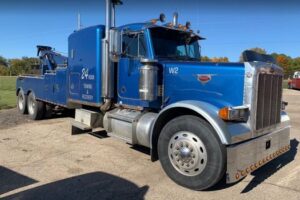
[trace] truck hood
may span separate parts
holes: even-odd
[[[204,101],[212,104],[219,108],[226,106],[238,106],[243,105],[244,91],[244,86],[245,68],[244,63],[212,63],[192,61],[163,61],[159,61],[163,68],[164,78],[162,85],[163,85],[163,96],[164,106],[183,100],[193,100]]]

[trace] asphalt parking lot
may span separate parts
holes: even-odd
[[[289,102],[287,109],[292,121],[291,140],[291,150],[287,153],[258,170],[236,184],[228,185],[221,183],[207,191],[194,191],[178,186],[164,174],[159,162],[151,162],[148,149],[131,146],[114,138],[106,137],[104,133],[100,131],[94,134],[87,134],[71,136],[70,131],[70,118],[62,117],[34,122],[23,116],[19,115],[15,109],[0,111],[0,198],[7,199],[203,199],[207,200],[216,199],[228,200],[243,199],[263,200],[264,199],[281,200],[285,199],[292,200],[300,200],[300,156],[298,152],[300,137],[300,91],[292,90],[284,90],[284,100]]]

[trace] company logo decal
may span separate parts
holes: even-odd
[[[209,74],[198,74],[197,76],[197,80],[201,82],[203,84],[205,84],[209,82],[210,81],[211,81],[213,75]]]

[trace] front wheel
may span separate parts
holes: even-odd
[[[27,106],[29,116],[34,120],[39,120],[43,118],[44,117],[45,109],[45,103],[40,101],[36,100],[35,96],[33,92],[31,92],[28,97],[28,101]]]
[[[191,189],[198,190],[204,190],[214,185],[224,176],[226,159],[226,153],[224,145],[220,141],[214,129],[204,120],[196,116],[184,115],[176,118],[167,123],[160,134],[158,142],[158,151],[159,159],[164,170],[169,177],[178,184]]]

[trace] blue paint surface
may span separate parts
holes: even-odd
[[[102,104],[101,93],[101,40],[104,36],[104,26],[96,26],[83,29],[70,35],[69,40],[69,70],[68,68],[70,81],[69,90],[69,100],[73,100],[81,102],[84,104],[91,104],[98,105]]]
[[[183,100],[198,100],[210,103],[220,108],[226,106],[239,106],[243,104],[244,76],[244,64],[229,63],[225,64],[219,63],[185,62],[172,62],[164,61],[162,62],[164,69],[164,106]],[[205,83],[198,80],[198,76],[207,76],[211,77],[211,80]],[[177,73],[170,73],[171,70],[178,69]]]
[[[192,61],[178,61],[158,60],[158,85],[161,85],[163,89],[163,96],[152,102],[139,100],[139,68],[141,67],[140,58],[128,58],[122,57],[116,67],[117,73],[115,82],[117,90],[114,102],[131,106],[136,106],[158,110],[166,106],[179,101],[188,100],[197,100],[209,103],[219,108],[226,106],[239,106],[243,104],[244,77],[244,64],[240,63],[204,63]],[[103,102],[101,95],[101,60],[102,46],[101,41],[105,35],[105,27],[101,25],[80,30],[70,35],[69,40],[69,45],[68,66],[65,68],[59,68],[55,72],[48,74],[44,74],[38,77],[22,77],[17,80],[17,89],[22,88],[25,92],[34,91],[37,98],[43,100],[59,105],[69,107],[68,101],[75,101],[80,104],[87,105],[100,106]],[[148,58],[154,58],[151,38],[148,30],[149,24],[141,23],[119,27],[120,30],[127,29],[135,31],[144,31],[146,39],[147,53]],[[209,77],[209,81],[202,81],[198,78],[202,76]]]
[[[65,68],[59,68],[61,69],[57,69],[55,73],[51,73],[47,74],[37,77],[18,77],[17,79],[17,83],[16,85],[17,89],[22,88],[22,89],[26,95],[33,91],[37,99],[42,100],[58,105],[65,107],[67,106],[67,85],[68,87],[67,69]]]

